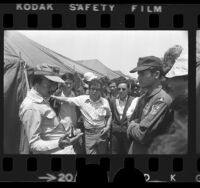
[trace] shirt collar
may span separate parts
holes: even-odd
[[[96,103],[94,104],[99,103],[103,102],[102,101],[102,97],[100,97],[100,99],[96,101],[95,102],[91,100],[89,96],[88,97],[85,101],[86,103],[90,102],[88,103]]]
[[[27,97],[31,98],[34,102],[41,103],[45,100],[44,99],[33,87],[29,92],[28,90]]]
[[[155,95],[161,91],[162,87],[162,85],[159,85],[159,86],[153,89],[150,94],[146,93],[148,97],[151,97]]]
[[[124,101],[120,100],[119,95],[117,99],[120,101],[125,102],[126,102],[128,98],[128,94],[127,97],[123,100]]]

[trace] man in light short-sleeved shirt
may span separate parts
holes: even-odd
[[[75,154],[73,146],[73,141],[78,140],[82,133],[75,134],[75,137],[71,138],[69,137],[70,133],[69,134],[70,127],[65,125],[65,122],[59,119],[55,112],[51,107],[49,103],[49,97],[55,92],[58,83],[64,83],[64,81],[55,73],[54,68],[46,64],[42,64],[37,66],[34,73],[34,77],[32,82],[33,86],[31,90],[27,94],[20,107],[19,116],[22,123],[23,134],[21,136],[20,153],[23,154]]]
[[[94,79],[90,82],[89,87],[89,95],[83,95],[76,97],[70,98],[64,97],[60,97],[52,96],[55,98],[59,100],[74,104],[79,107],[81,112],[83,116],[85,131],[85,140],[86,154],[106,154],[107,152],[107,134],[110,128],[111,121],[112,117],[112,115],[108,100],[104,98],[101,97],[101,90],[102,86],[100,81],[96,79]]]

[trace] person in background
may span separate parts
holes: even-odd
[[[59,114],[60,118],[65,120],[70,125],[75,128],[76,128],[77,119],[76,110],[75,106],[62,102]],[[72,90],[74,82],[74,79],[73,74],[69,73],[67,73],[63,75],[62,78],[63,79],[65,83],[64,83],[62,88],[62,92],[60,96],[67,97],[75,97],[75,95],[73,91]]]
[[[92,79],[89,83],[89,95],[83,95],[76,97],[65,97],[51,96],[54,98],[61,101],[76,105],[78,107],[79,107],[81,112],[83,116],[83,119],[85,131],[85,144],[86,154],[107,154],[108,131],[109,133],[112,117],[112,115],[108,100],[104,98],[101,97],[101,91],[102,87],[101,82],[97,79]]]
[[[73,132],[73,139],[71,136],[70,126],[66,122],[58,117],[55,112],[51,107],[49,101],[50,96],[55,92],[58,86],[58,83],[64,83],[64,81],[59,77],[57,72],[54,67],[46,64],[42,64],[37,66],[33,76],[32,87],[30,91],[29,90],[26,97],[23,101],[20,107],[19,116],[22,122],[25,135],[24,139],[20,140],[23,142],[28,141],[28,149],[31,154],[74,154],[73,144],[82,136],[82,134],[79,129],[75,132]],[[21,153],[24,153],[22,149],[27,150],[27,149],[23,143],[19,146],[22,146]]]
[[[163,65],[161,59],[157,57],[153,56],[146,56],[148,57],[139,58],[137,65],[138,66],[129,72],[138,72],[138,80],[140,86],[145,92],[139,99],[135,110],[130,119],[129,124],[127,131],[127,136],[131,141],[131,145],[129,149],[129,154],[147,154],[149,146],[151,145],[152,141],[157,135],[161,134],[166,131],[169,122],[172,119],[170,111],[170,107],[172,102],[172,98],[162,89],[161,81],[163,74]]]
[[[111,101],[112,118],[112,123],[111,142],[111,153],[114,154],[127,154],[130,146],[130,142],[127,137],[127,134],[128,120],[133,112],[135,108],[137,103],[137,99],[133,97],[128,95],[128,84],[126,80],[122,80],[117,84],[118,96],[117,98],[113,98]]]
[[[60,108],[59,115],[61,119],[65,120],[66,124],[72,128],[71,131],[73,134],[73,131],[77,129],[77,128],[81,130],[81,132],[84,132],[84,130],[80,123],[76,121],[78,121],[80,117],[80,110],[76,108],[77,107],[69,103],[61,102],[61,106]],[[74,78],[73,74],[69,73],[66,73],[61,77],[65,82],[62,87],[62,91],[60,96],[65,97],[75,97],[75,93],[73,91],[74,82]],[[84,143],[81,136],[78,143],[77,141],[75,145],[74,146],[74,150],[76,154],[80,154],[84,153],[83,149],[83,145]]]
[[[96,77],[93,73],[89,72],[86,72],[84,75],[83,79],[85,91],[85,94],[89,94],[89,84],[93,79],[97,79],[97,75]]]
[[[176,96],[172,104],[173,116],[173,120],[170,126],[168,131],[165,134],[157,136],[153,141],[151,145],[148,150],[148,154],[170,154],[174,155],[179,154],[187,154],[188,148],[188,96],[183,94],[183,95]]]
[[[111,80],[109,84],[110,94],[109,100],[111,101],[116,98],[118,97],[117,83],[116,80]]]

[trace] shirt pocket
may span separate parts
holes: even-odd
[[[49,110],[44,113],[43,122],[42,124],[43,128],[47,129],[51,129],[56,127],[59,123],[59,120],[55,113],[56,112],[51,111],[53,110]]]
[[[104,107],[100,107],[97,111],[99,117],[105,117],[107,115],[107,111]]]

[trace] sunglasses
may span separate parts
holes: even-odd
[[[120,90],[125,91],[126,91],[126,88],[118,88],[118,91],[122,91]]]

